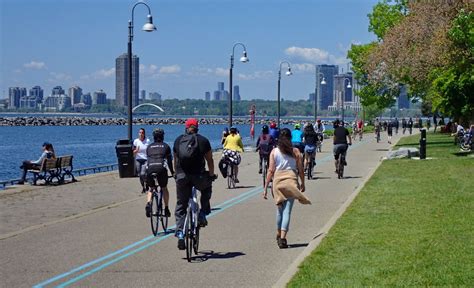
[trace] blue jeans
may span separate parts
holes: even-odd
[[[145,187],[146,177],[147,160],[143,159],[135,159],[135,163],[136,173],[139,177],[142,187]]]
[[[290,198],[292,199],[288,199],[279,205],[277,207],[277,214],[276,218],[277,222],[277,229],[280,230],[288,231],[291,216],[292,206],[293,208],[294,199]]]

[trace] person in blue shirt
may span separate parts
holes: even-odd
[[[273,120],[270,124],[270,129],[269,133],[272,138],[274,139],[275,143],[278,141],[279,135],[279,128]]]
[[[297,123],[294,125],[294,129],[291,133],[291,137],[292,137],[291,141],[294,148],[298,148],[302,154],[304,151],[304,145],[302,144],[303,134],[300,129],[300,125],[301,124]]]
[[[23,161],[23,163],[20,167],[20,169],[23,169],[23,174],[21,180],[17,183],[19,184],[23,184],[26,180],[26,176],[29,169],[36,169],[40,167],[44,159],[56,159],[53,146],[52,144],[48,142],[44,142],[42,147],[43,151],[39,159],[35,161],[31,161],[27,160]]]

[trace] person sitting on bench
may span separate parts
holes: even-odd
[[[39,169],[44,159],[56,159],[54,149],[52,144],[48,142],[44,142],[42,148],[43,148],[43,152],[38,160],[35,161],[25,160],[20,168],[21,169],[23,169],[23,174],[21,180],[17,183],[19,184],[23,184],[26,180],[26,176],[29,169]]]

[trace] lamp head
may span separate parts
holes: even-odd
[[[347,86],[347,88],[350,88],[348,89],[352,88],[350,81]]]
[[[242,63],[246,63],[249,62],[249,58],[247,56],[247,52],[245,51],[244,50],[243,55],[240,59],[240,60]]]
[[[157,29],[155,25],[153,24],[153,20],[151,15],[148,15],[147,18],[147,23],[143,26],[142,30],[148,32],[152,32],[156,30]]]
[[[284,73],[288,76],[291,76],[293,74],[290,67],[288,67],[288,69],[286,73]]]
[[[324,76],[322,80],[320,83],[320,84],[325,85],[328,83],[326,82]]]

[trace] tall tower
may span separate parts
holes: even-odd
[[[233,95],[233,100],[236,101],[241,101],[241,97],[239,91],[239,86],[237,85],[234,86]]]
[[[317,65],[317,71],[323,74],[325,79],[326,83],[325,85],[320,85],[320,93],[318,101],[318,109],[323,110],[327,110],[329,106],[333,104],[334,79],[334,76],[338,74],[339,69],[338,65],[328,65],[324,64],[322,65]]]
[[[70,87],[68,93],[72,103],[71,104],[73,105],[81,103],[82,99],[82,88],[81,88],[78,86],[72,86],[74,87]]]
[[[125,53],[116,58],[116,104],[119,106],[128,106],[128,67],[128,60],[127,53]],[[139,57],[133,54],[132,59],[132,106],[138,105],[139,101]]]

